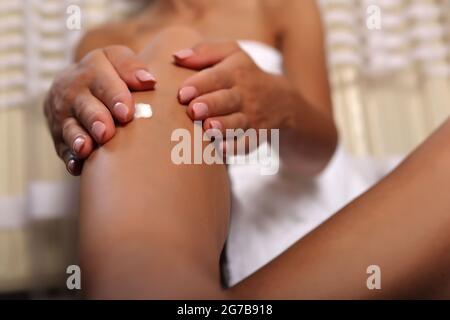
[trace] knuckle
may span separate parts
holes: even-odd
[[[220,84],[220,78],[218,72],[216,70],[212,71],[212,69],[210,73],[209,71],[208,78],[209,78],[208,81],[213,84],[214,84],[215,87]]]
[[[85,119],[86,123],[91,124],[95,123],[94,122],[102,119],[102,112],[97,110],[87,109],[85,115]]]
[[[235,81],[240,80],[241,82],[246,80],[247,72],[241,67],[237,67],[230,71],[231,75],[231,76]]]
[[[220,104],[222,107],[222,109],[229,112],[235,109],[234,104],[233,98],[231,98],[229,94],[224,94],[220,96]]]
[[[213,87],[218,88],[226,89],[230,87],[234,81],[234,80],[229,70],[222,68],[215,68],[210,70],[209,69],[208,78],[209,79],[205,79],[210,83],[213,84]]]
[[[86,106],[84,101],[85,99],[85,94],[79,94],[75,96],[70,105],[71,113],[73,115],[77,118],[80,118],[81,114]]]
[[[231,90],[230,98],[231,102],[233,105],[233,106],[237,108],[240,107],[242,99],[240,91],[235,87]]]
[[[236,84],[236,79],[234,78],[233,73],[231,70],[227,69],[222,69],[221,71],[223,82],[223,86],[226,88],[232,88],[234,84],[235,82]]]
[[[52,107],[56,108],[70,104],[74,101],[79,83],[77,75],[78,71],[72,68],[64,72],[56,77],[49,92],[49,98],[52,102]]]
[[[92,82],[90,88],[94,91],[94,96],[96,96],[98,98],[104,97],[107,93],[107,87],[106,87],[104,79],[101,77],[95,77]]]
[[[101,119],[101,111],[96,109],[98,108],[93,105],[89,104],[88,104],[83,96],[79,96],[74,106],[73,115],[81,122],[87,125],[91,124],[97,120]]]
[[[251,71],[249,67],[245,64],[240,64],[238,65],[230,71],[234,80],[237,81],[239,81],[241,83],[247,83],[252,81],[249,81],[252,76],[253,76]]]
[[[62,128],[63,135],[65,136],[69,135],[73,128],[75,124],[75,120],[72,118],[68,118],[63,121]]]
[[[127,97],[129,92],[127,87],[118,76],[116,77],[107,79],[100,76],[96,76],[92,81],[89,88],[93,96],[104,102],[106,105],[111,107],[121,98]]]
[[[65,113],[66,109],[68,112],[76,100],[77,98],[77,91],[71,88],[64,88],[61,92],[62,96],[58,98],[55,105],[55,112],[58,113],[58,112]]]
[[[65,101],[60,101],[55,103],[54,103],[52,111],[52,118],[54,122],[60,122],[68,116],[70,112],[70,105],[64,102]]]
[[[99,59],[103,59],[105,57],[104,54],[104,50],[102,49],[96,49],[86,54],[86,56],[80,61],[79,65],[82,66],[90,65],[94,63],[98,62]]]
[[[81,86],[85,86],[86,85],[92,81],[95,73],[92,66],[82,65],[80,64],[73,72],[71,76],[70,82],[75,85]]]

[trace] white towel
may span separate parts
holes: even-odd
[[[317,178],[309,180],[302,179],[297,175],[282,168],[277,175],[263,176],[258,165],[230,165],[229,170],[232,182],[233,201],[230,233],[227,246],[228,271],[231,285],[240,281],[267,263],[285,250],[296,241],[311,231],[353,199],[358,196],[386,174],[398,163],[399,159],[388,161],[378,161],[369,158],[357,159],[349,154],[340,146],[326,170]],[[257,42],[245,41],[240,45],[264,71],[274,73],[282,73],[282,58],[280,53],[273,48]]]

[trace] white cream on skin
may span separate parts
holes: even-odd
[[[135,112],[134,117],[135,119],[144,118],[151,118],[153,114],[152,108],[150,104],[142,103],[137,103],[135,106]]]

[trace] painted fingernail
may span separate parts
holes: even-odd
[[[77,154],[79,154],[81,151],[85,143],[85,139],[82,137],[78,137],[74,140],[73,145],[73,151]]]
[[[197,90],[193,87],[183,87],[179,92],[179,98],[181,103],[187,103],[189,102],[197,96]]]
[[[138,80],[142,82],[156,82],[156,78],[150,73],[148,71],[141,69],[143,70],[138,70],[135,75]]]
[[[73,159],[69,160],[69,161],[67,165],[67,170],[68,170],[70,174],[74,175],[75,174],[76,166],[76,161]]]
[[[208,114],[208,106],[204,103],[194,103],[192,110],[193,108],[194,118],[197,120],[199,120],[206,117]]]
[[[97,142],[101,143],[103,139],[104,134],[106,130],[106,125],[99,121],[97,121],[93,123],[92,128],[92,132]]]
[[[184,49],[172,54],[178,59],[183,60],[188,58],[194,55],[194,51],[191,49]]]
[[[211,129],[223,130],[222,129],[222,125],[220,121],[215,120],[211,120],[210,123]]]
[[[128,119],[129,109],[124,103],[119,102],[115,104],[113,108],[114,110],[115,115],[122,121],[126,121]]]

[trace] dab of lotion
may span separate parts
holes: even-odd
[[[151,105],[150,104],[142,103],[137,103],[135,106],[135,112],[134,117],[135,119],[142,118],[151,118],[153,114]]]

